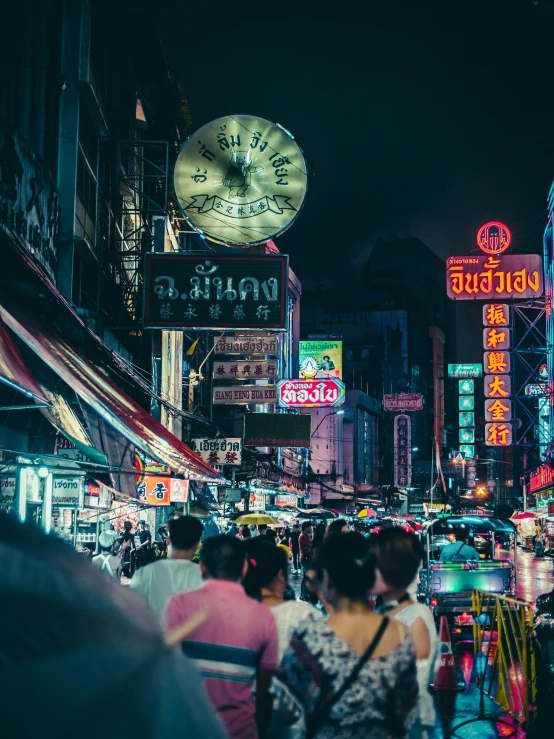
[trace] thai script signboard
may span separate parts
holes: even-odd
[[[334,407],[343,404],[345,399],[345,385],[341,380],[333,378],[318,380],[283,380],[278,385],[278,392],[279,406],[287,408],[301,408]]]
[[[53,480],[52,507],[64,507],[77,508],[82,507],[84,494],[84,475],[79,476],[66,476],[62,477],[54,476]]]
[[[547,464],[545,464],[535,470],[532,474],[531,472],[528,492],[531,493],[535,492],[545,487],[554,483],[554,469]]]
[[[280,255],[252,256],[199,256],[171,253],[147,253],[146,260],[143,326],[148,328],[245,329],[253,328],[282,330],[286,328],[288,284],[288,257]]]
[[[482,377],[482,364],[448,364],[448,378],[478,378]]]
[[[394,485],[398,488],[405,488],[411,486],[411,477],[412,473],[411,460],[411,417],[405,414],[400,414],[394,417]]]
[[[277,385],[261,384],[256,385],[215,386],[213,387],[213,405],[222,405],[227,404],[231,405],[262,404],[273,404],[277,402]]]
[[[542,260],[540,255],[520,255],[477,257],[448,257],[447,262],[447,293],[450,298],[458,300],[523,299],[542,296],[544,291]]]
[[[240,438],[220,438],[216,439],[210,438],[196,438],[191,440],[191,446],[192,450],[211,466],[216,465],[241,465],[242,441]]]
[[[335,377],[341,380],[342,374],[342,341],[299,341],[299,374],[302,379],[310,379]]]
[[[214,340],[213,355],[226,355],[230,354],[249,355],[261,354],[266,355],[277,355],[279,352],[279,336],[262,333],[258,335],[252,336],[225,336]]]
[[[388,394],[384,395],[383,401],[384,411],[417,411],[423,409],[423,395],[419,393],[401,393],[397,394]]]
[[[303,205],[307,186],[307,166],[301,150],[291,134],[280,125],[259,117],[246,115],[234,115],[213,120],[195,132],[182,146],[175,165],[174,184],[177,201],[190,225],[211,240],[222,244],[245,245],[264,243],[283,232],[293,223]]]
[[[279,379],[280,375],[279,370],[279,364],[277,360],[243,360],[239,361],[214,361],[213,366],[213,378],[216,380],[243,380],[264,379]]]

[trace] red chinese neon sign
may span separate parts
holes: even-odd
[[[505,251],[511,243],[511,234],[508,228],[503,224],[499,222],[488,222],[479,229],[477,236],[477,243],[480,249],[486,253],[496,255]]]

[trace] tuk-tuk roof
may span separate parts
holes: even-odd
[[[463,516],[449,516],[427,522],[422,525],[420,532],[432,536],[450,533],[454,530],[462,527],[473,528],[478,528],[480,532],[514,534],[517,529],[515,524],[511,521],[507,519],[487,516],[471,515]]]

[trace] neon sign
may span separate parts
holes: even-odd
[[[500,423],[487,423],[485,426],[485,444],[488,446],[508,446],[512,444],[512,428],[510,424]]]
[[[483,322],[485,326],[508,326],[509,322],[509,305],[505,304],[498,304],[491,303],[483,305]]]
[[[447,261],[447,294],[451,299],[464,300],[485,300],[493,297],[507,299],[514,298],[518,299],[538,297],[544,293],[542,262],[540,255],[522,255],[495,257],[491,255],[487,257],[449,257]]]
[[[283,380],[277,385],[278,402],[281,407],[290,408],[331,407],[342,405],[345,399],[345,386],[343,382],[335,377],[325,379],[301,380]]]
[[[477,236],[477,244],[481,250],[488,254],[499,254],[505,251],[509,246],[511,242],[511,234],[508,228],[502,223],[493,221],[485,224],[479,230]]]

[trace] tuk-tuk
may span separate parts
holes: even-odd
[[[516,565],[517,549],[515,545],[516,527],[510,520],[486,516],[465,515],[444,517],[424,523],[419,533],[425,549],[425,557],[420,574],[418,590],[418,600],[430,606],[437,623],[442,615],[446,615],[454,635],[462,633],[464,627],[472,626],[473,620],[471,615],[472,593],[474,589],[511,596],[516,595]],[[444,547],[465,538],[469,545],[477,550],[478,560],[464,561],[462,557],[454,557],[447,561],[441,561],[441,553]],[[513,549],[513,562],[509,557]]]

